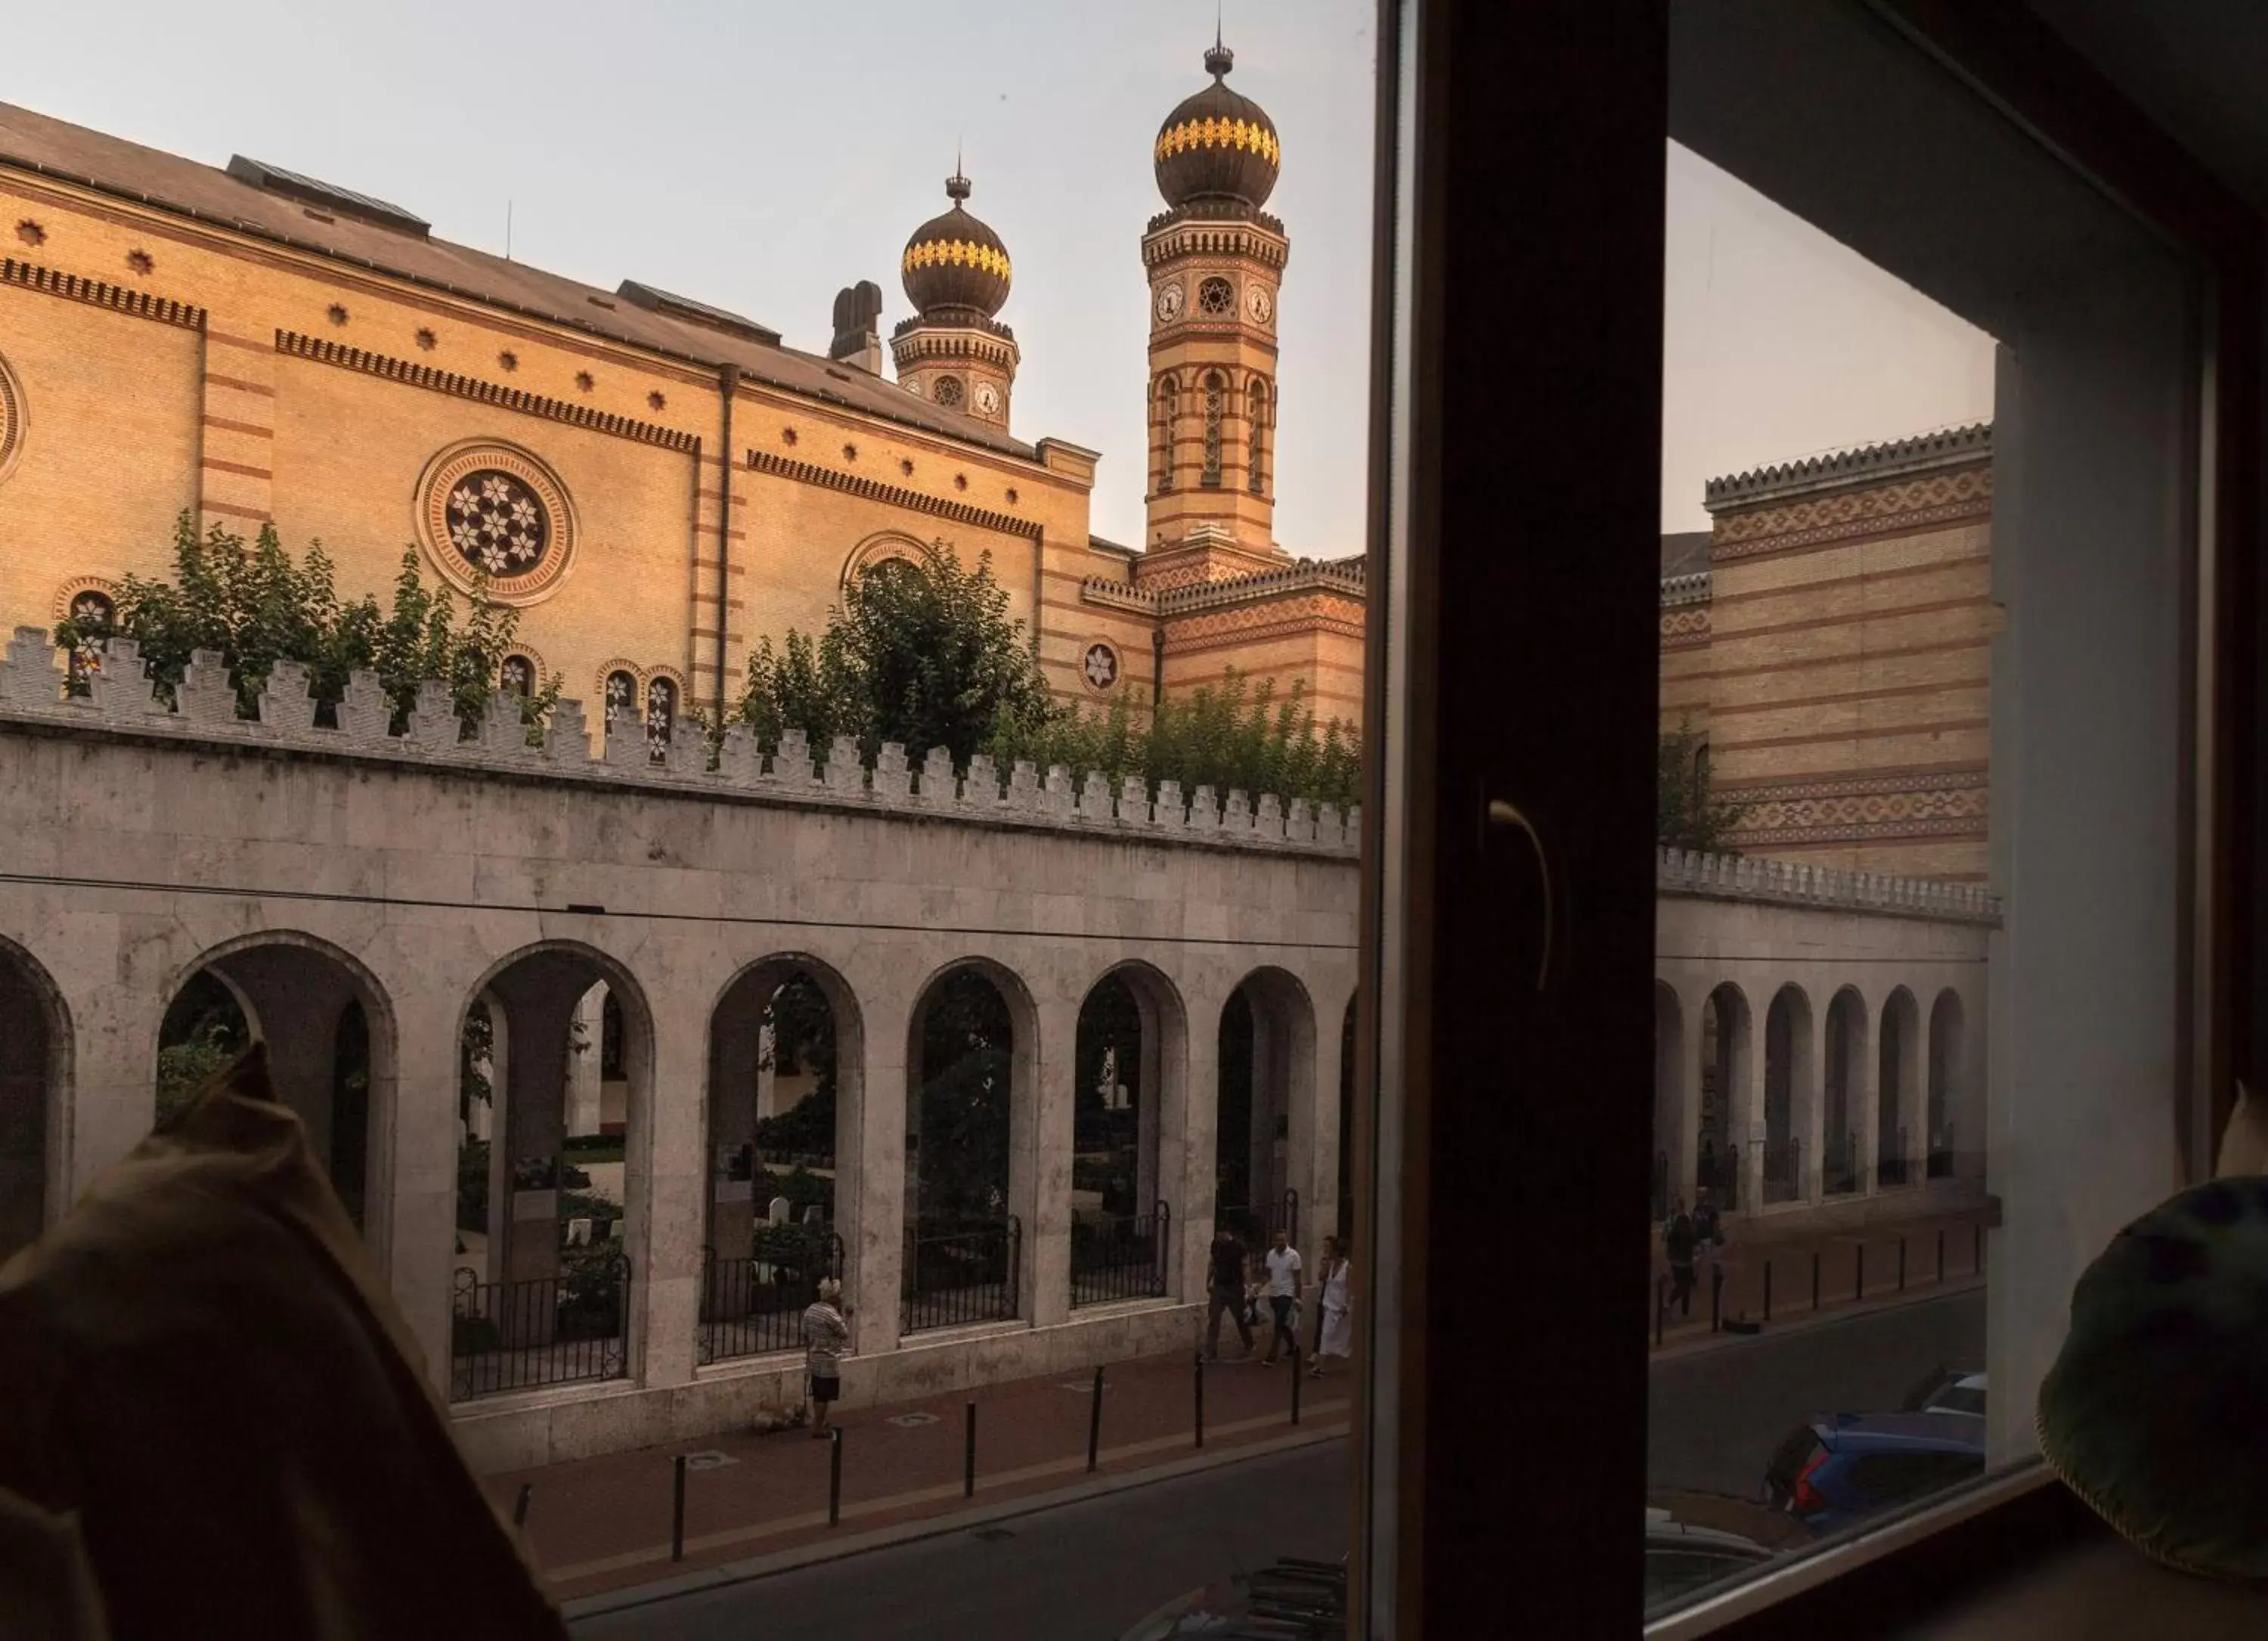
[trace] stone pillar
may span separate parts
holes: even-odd
[[[271,1082],[278,1099],[300,1117],[313,1159],[328,1174],[334,1151],[333,1110],[336,1073],[336,1040],[342,1016],[357,990],[350,976],[331,958],[298,945],[279,942],[237,950],[209,965],[226,979],[245,1003],[257,1038],[267,1046]]]
[[[1854,1123],[1859,1138],[1859,1190],[1866,1196],[1878,1195],[1880,1186],[1877,1160],[1881,1154],[1881,1120],[1883,1092],[1881,1076],[1880,1032],[1887,1028],[1887,1019],[1874,1021],[1874,1030],[1867,1034],[1864,1048],[1858,1054],[1859,1072]]]
[[[574,1016],[576,1052],[571,1053],[568,1074],[568,1106],[565,1132],[571,1135],[596,1135],[600,1131],[604,1005],[608,990],[602,982],[586,992],[577,1005]]]
[[[895,1350],[900,1337],[900,1294],[909,1173],[905,1140],[912,1121],[908,1050],[912,1036],[914,999],[899,987],[873,975],[846,974],[860,1006],[859,1029],[854,1036],[837,1009],[837,1225],[845,1245],[845,1284],[855,1350],[864,1356]]]
[[[1796,1027],[1792,1044],[1793,1107],[1791,1130],[1800,1141],[1797,1181],[1800,1200],[1815,1205],[1824,1201],[1823,1157],[1828,1039],[1825,1011],[1819,1011]]]
[[[710,1056],[705,990],[690,985],[668,986],[665,971],[652,975],[650,1033],[642,1032],[631,999],[622,1000],[630,1096],[626,1116],[626,1202],[635,1307],[640,1321],[632,1343],[640,1382],[650,1386],[688,1384],[694,1372],[710,1172],[704,1139]]]
[[[1160,1233],[1167,1239],[1161,1253],[1167,1295],[1184,1296],[1181,1248],[1188,1224],[1188,1189],[1190,1172],[1188,1129],[1190,1103],[1189,1023],[1176,1011],[1155,1005],[1145,988],[1137,989],[1143,1026],[1140,1098],[1141,1191],[1137,1212],[1151,1216],[1162,1202],[1167,1217]]]
[[[174,917],[137,916],[72,918],[55,932],[62,943],[54,969],[74,1027],[71,1083],[61,1177],[64,1186],[50,1214],[58,1214],[109,1166],[124,1157],[149,1134],[155,1118],[156,1047],[166,1007],[187,972],[175,971],[180,926]],[[84,965],[63,966],[69,942],[83,942],[91,959]]]
[[[1167,1116],[1168,1152],[1174,1137],[1179,1135],[1179,1174],[1160,1166],[1168,1182],[1167,1199],[1177,1218],[1174,1236],[1178,1247],[1179,1295],[1193,1301],[1206,1292],[1208,1260],[1214,1227],[1219,1079],[1219,1049],[1221,1016],[1233,991],[1233,983],[1217,985],[1191,984],[1186,996],[1189,1016],[1180,1111]]]
[[[467,978],[453,982],[443,962],[429,969],[406,962],[399,974],[379,976],[391,1002],[395,1030],[391,1098],[381,1099],[373,1086],[370,1178],[365,1194],[374,1228],[383,1217],[385,1250],[391,1287],[426,1358],[427,1373],[446,1397],[449,1385],[455,1238],[460,1044]],[[373,1022],[373,1061],[379,1052]],[[492,1191],[490,1225],[497,1223]]]
[[[1027,1050],[1020,1024],[1016,1046],[1010,1201],[1023,1227],[1021,1315],[1037,1327],[1064,1322],[1070,1312],[1071,1192],[1079,997],[1050,989],[1036,996],[1036,1042]]]
[[[1306,1053],[1294,1058],[1305,1061],[1304,1072],[1295,1064],[1292,1125],[1292,1184],[1300,1193],[1300,1231],[1303,1255],[1312,1274],[1324,1236],[1335,1234],[1338,1221],[1338,1162],[1343,1138],[1339,1131],[1341,1068],[1344,1062],[1345,1000],[1337,985],[1322,985],[1314,993],[1322,1002]]]
[[[1740,1214],[1753,1217],[1762,1212],[1764,1191],[1763,1150],[1765,1138],[1764,1091],[1766,1061],[1764,1039],[1768,1019],[1766,1010],[1750,1005],[1733,1031],[1734,1038],[1727,1081],[1728,1139],[1738,1149],[1740,1171]],[[1720,1035],[1727,1028],[1727,1021],[1719,1019]]]
[[[557,1160],[563,1155],[571,1023],[591,984],[589,961],[551,950],[527,956],[496,978],[489,990],[504,1012],[498,1037],[510,1036],[499,1081],[504,1101],[501,1164],[505,1191],[491,1201],[491,1222],[502,1241],[501,1279],[513,1282],[556,1276],[559,1268],[558,1193],[556,1188],[519,1189],[513,1180],[518,1164],[541,1159]]]
[[[1687,999],[1681,995],[1680,1003],[1687,1026],[1676,1076],[1686,1090],[1677,1132],[1683,1148],[1682,1160],[1674,1159],[1673,1190],[1682,1191],[1690,1208],[1697,1201],[1698,1170],[1702,1135],[1702,1097],[1705,1076],[1709,1068],[1704,1027],[1709,994],[1705,990],[1699,1002],[1687,1008]],[[1734,1137],[1728,1115],[1724,1129],[1728,1138]]]

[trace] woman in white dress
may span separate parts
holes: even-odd
[[[1319,1275],[1321,1315],[1314,1360],[1310,1369],[1310,1377],[1322,1378],[1325,1357],[1346,1358],[1351,1355],[1350,1266],[1336,1238],[1326,1238]]]

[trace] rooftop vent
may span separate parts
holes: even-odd
[[[619,285],[617,294],[637,307],[765,345],[778,345],[780,334],[738,314],[627,279]]]
[[[429,235],[431,224],[398,206],[237,154],[232,156],[226,168],[228,174],[254,186],[378,225],[405,231],[422,238]]]

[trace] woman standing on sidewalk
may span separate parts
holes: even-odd
[[[829,1277],[820,1282],[816,1301],[805,1311],[803,1320],[814,1438],[825,1438],[831,1404],[839,1397],[841,1358],[847,1349],[850,1335],[847,1307],[839,1308],[842,1290],[841,1281]]]
[[[1310,1368],[1310,1377],[1322,1378],[1324,1358],[1333,1356],[1344,1360],[1351,1354],[1350,1263],[1336,1237],[1326,1237],[1319,1277],[1320,1320],[1314,1360]]]

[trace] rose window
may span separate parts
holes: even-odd
[[[1201,283],[1198,292],[1198,307],[1203,314],[1214,316],[1227,315],[1234,310],[1234,296],[1233,287],[1227,279],[1216,277],[1207,278]]]
[[[500,686],[503,691],[525,698],[531,696],[534,690],[534,667],[525,656],[512,655],[504,659],[500,669]]]
[[[1118,673],[1118,661],[1115,653],[1108,645],[1097,643],[1088,648],[1083,660],[1082,669],[1088,683],[1098,690],[1107,690],[1116,682]]]
[[[515,476],[490,468],[466,474],[448,492],[445,516],[449,542],[467,562],[492,576],[519,576],[534,571],[541,562],[550,543],[550,523],[541,500],[526,483]]]

